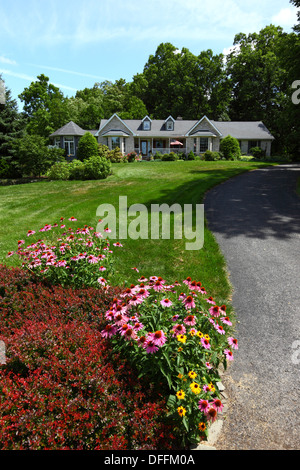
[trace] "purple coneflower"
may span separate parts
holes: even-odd
[[[168,307],[172,306],[172,304],[171,299],[170,301],[167,297],[166,299],[162,299],[160,302],[160,304],[164,307]]]

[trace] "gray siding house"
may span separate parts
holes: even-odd
[[[134,151],[146,158],[157,152],[166,153],[173,151],[179,151],[187,154],[191,151],[198,155],[203,154],[206,150],[219,151],[221,139],[229,135],[233,136],[239,141],[242,154],[249,154],[251,147],[261,147],[268,157],[271,153],[271,145],[274,138],[261,121],[249,122],[217,121],[211,120],[204,116],[199,120],[184,120],[180,117],[175,120],[171,115],[165,120],[152,120],[148,115],[141,120],[123,120],[116,113],[109,119],[101,120],[99,130],[85,131],[72,122],[50,135],[54,145],[65,149],[70,158],[75,158],[79,139],[86,132],[90,132],[94,135],[98,142],[106,145],[111,149],[118,147],[125,154]]]

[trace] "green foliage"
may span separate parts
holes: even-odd
[[[265,157],[266,153],[266,152],[259,147],[254,147],[250,149],[250,153],[254,158],[258,158],[259,159]]]
[[[193,151],[190,151],[188,155],[188,160],[195,160],[195,155]]]
[[[63,162],[58,162],[51,166],[51,168],[47,171],[46,175],[49,180],[68,180],[70,176],[70,165],[65,161]]]
[[[44,138],[38,135],[31,135],[25,134],[22,139],[16,140],[14,144],[18,161],[18,165],[23,176],[39,176],[48,170],[54,162],[52,158],[57,159],[57,152],[53,154],[53,150],[49,149]]]
[[[219,152],[215,152],[208,150],[204,153],[203,158],[203,160],[208,161],[213,161],[220,160],[220,154]]]
[[[109,147],[103,144],[98,144],[98,154],[99,156],[104,158],[108,158],[109,151]]]
[[[70,174],[69,179],[72,180],[84,180],[85,178],[85,163],[79,160],[75,159],[73,161],[69,163],[69,168]]]
[[[119,147],[117,147],[114,149],[109,151],[107,156],[108,160],[112,163],[120,163],[124,161],[124,158],[122,152],[121,152]]]
[[[164,161],[177,161],[179,159],[178,154],[175,153],[175,152],[171,152],[168,154],[163,154],[161,158],[163,162]]]
[[[220,151],[224,156],[225,159],[230,160],[240,158],[241,154],[240,148],[238,140],[230,135],[227,136],[221,140],[220,145]]]
[[[96,155],[94,156],[93,156],[88,159],[84,160],[85,169],[84,170],[84,179],[89,180],[98,180],[107,178],[107,177],[111,172],[111,164],[108,160],[97,155]]]
[[[86,132],[80,139],[79,141],[77,153],[77,158],[82,161],[86,159],[88,159],[93,156],[97,156],[98,154],[98,144],[96,139],[90,132]]]

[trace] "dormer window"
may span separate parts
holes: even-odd
[[[173,131],[174,129],[174,118],[173,120],[172,116],[168,116],[170,117],[165,121],[165,126],[167,127],[165,127],[167,131]]]
[[[151,120],[147,115],[143,120],[142,123],[144,132],[145,131],[150,131],[151,129]]]

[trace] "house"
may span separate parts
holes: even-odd
[[[98,130],[85,130],[83,129],[72,121],[69,122],[69,123],[57,130],[49,136],[52,144],[55,147],[65,149],[66,155],[70,160],[76,158],[78,145],[80,138],[87,132],[91,132],[94,136]]]
[[[171,116],[164,120],[155,120],[147,116],[140,120],[123,120],[116,113],[109,119],[102,119],[98,130],[88,131],[84,130],[72,122],[50,135],[54,145],[66,149],[67,154],[72,158],[76,157],[76,152],[80,136],[89,131],[94,135],[98,142],[107,146],[111,149],[119,147],[123,154],[134,151],[146,158],[157,152],[166,153],[173,151],[179,151],[187,154],[191,151],[198,155],[203,153],[207,150],[219,151],[221,139],[229,135],[233,136],[239,141],[242,154],[249,154],[251,147],[261,147],[269,157],[271,153],[271,145],[274,138],[261,121],[249,122],[217,121],[211,120],[204,116],[198,120],[184,120],[179,117],[175,119]]]

